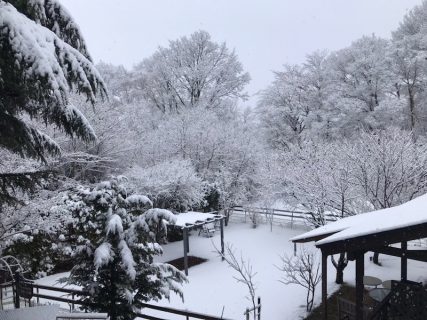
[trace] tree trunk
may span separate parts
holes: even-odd
[[[413,89],[408,89],[409,100],[410,116],[410,127],[411,131],[414,130],[415,124],[415,101],[414,94],[412,90]]]
[[[343,272],[346,267],[348,263],[347,258],[346,260],[346,255],[345,253],[341,253],[339,257],[338,261],[335,261],[333,256],[331,256],[331,260],[333,264],[336,269],[336,278],[335,282],[338,284],[342,284],[343,282]]]
[[[379,253],[375,252],[374,251],[373,259],[373,263],[376,264],[380,266],[381,264],[379,262]]]

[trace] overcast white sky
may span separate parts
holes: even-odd
[[[159,45],[166,46],[169,41],[202,29],[210,33],[214,41],[227,43],[228,47],[235,49],[245,69],[250,73],[252,80],[246,91],[252,95],[267,86],[272,80],[272,70],[280,70],[284,63],[301,63],[307,54],[318,49],[326,49],[333,50],[343,48],[362,35],[375,33],[377,36],[390,37],[390,32],[396,28],[405,13],[423,0],[61,0],[71,13],[79,25],[87,42],[92,56],[96,62],[101,60],[115,64],[121,64],[129,68],[154,52]],[[250,99],[249,103],[253,104],[256,99]]]

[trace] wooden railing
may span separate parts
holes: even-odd
[[[0,285],[0,289],[7,287],[12,287],[15,307],[20,307],[20,298],[28,299],[36,298],[37,304],[40,304],[40,299],[44,299],[50,301],[54,301],[66,303],[70,306],[70,311],[74,310],[75,305],[88,306],[96,307],[96,304],[89,303],[78,299],[77,297],[89,296],[89,293],[81,290],[64,288],[42,285],[36,283],[25,279],[19,279],[21,280],[11,282],[5,285]],[[150,320],[169,320],[171,315],[176,315],[183,316],[185,320],[194,319],[217,320],[227,320],[226,318],[214,316],[196,312],[155,305],[147,303],[142,303],[143,308],[159,311],[165,313],[165,317],[161,318],[141,313],[135,314],[140,318]],[[65,296],[69,296],[71,297],[57,296],[40,292],[40,290],[50,291],[64,293]],[[20,297],[19,293],[25,291],[26,293],[24,297]],[[32,292],[29,296],[28,294],[27,288],[32,288]]]
[[[427,319],[427,289],[423,287],[421,283],[414,282],[406,280],[407,281],[392,281],[391,291],[376,307],[373,311],[369,319],[374,320],[400,319],[415,320],[423,320]]]
[[[293,210],[289,210],[270,208],[262,207],[240,206],[235,206],[225,210],[225,214],[227,218],[232,217],[230,216],[237,214],[249,219],[249,214],[254,213],[264,216],[267,219],[265,220],[272,221],[268,219],[275,219],[279,222],[284,221],[289,222],[292,224],[295,222],[301,222],[310,221],[310,219],[317,218],[317,214],[309,211]],[[323,217],[325,222],[332,222],[337,220],[337,216],[333,214],[329,213],[325,213]]]
[[[338,320],[356,320],[356,304],[353,302],[341,297],[337,297],[337,304]],[[368,307],[364,305],[363,308],[363,319],[368,319],[370,315],[371,311]]]

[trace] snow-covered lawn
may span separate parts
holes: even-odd
[[[284,253],[293,254],[293,244],[289,242],[289,238],[300,233],[305,230],[285,228],[274,225],[272,233],[267,225],[262,225],[254,230],[250,224],[236,223],[231,223],[225,230],[225,242],[232,244],[238,257],[241,253],[244,259],[248,259],[257,273],[255,280],[257,288],[257,295],[261,296],[262,302],[262,315],[264,319],[297,319],[305,300],[304,290],[296,286],[285,286],[278,281],[282,273],[274,266],[280,264],[280,255]],[[187,309],[212,315],[221,315],[224,307],[224,318],[242,319],[244,310],[251,305],[246,298],[248,291],[246,287],[234,279],[238,274],[224,263],[215,251],[214,245],[220,249],[220,237],[218,231],[213,238],[200,237],[194,232],[190,239],[190,250],[189,254],[208,259],[205,263],[189,268],[189,283],[184,286],[184,303],[177,296],[173,296],[170,301],[160,301],[158,304],[181,309]],[[158,261],[168,261],[183,256],[183,245],[181,241],[164,245],[164,255],[159,257]],[[153,312],[149,314],[158,314],[162,314]]]
[[[255,277],[257,288],[257,295],[261,296],[262,302],[262,318],[272,320],[290,320],[302,318],[305,314],[305,290],[297,285],[285,285],[279,282],[282,273],[274,266],[280,264],[280,255],[285,253],[289,255],[293,255],[293,244],[288,240],[294,236],[307,231],[301,228],[293,229],[274,225],[272,233],[267,225],[262,225],[254,230],[249,223],[231,223],[225,230],[225,242],[232,244],[238,255],[242,254],[245,259],[249,259],[254,269],[257,273]],[[223,317],[234,319],[243,319],[243,311],[251,304],[246,298],[248,292],[245,286],[234,279],[237,274],[223,262],[214,250],[214,245],[220,247],[219,231],[211,238],[202,237],[193,232],[190,238],[190,255],[206,258],[208,262],[189,268],[189,283],[183,286],[185,299],[183,303],[178,296],[172,296],[170,301],[164,300],[155,303],[159,305],[220,316],[224,308]],[[400,263],[396,257],[380,256],[383,267],[375,266],[369,259],[372,254],[368,252],[365,256],[365,274],[379,277],[381,280],[399,279]],[[180,241],[164,245],[164,254],[156,260],[163,262],[183,257],[183,243]],[[419,281],[427,280],[427,265],[419,262],[409,261],[408,266],[408,276],[410,280]],[[338,288],[334,283],[335,275],[333,266],[330,262],[328,268],[329,294]],[[344,279],[346,283],[354,284],[354,265],[351,261],[345,271]],[[173,316],[161,312],[144,310],[148,314],[173,320],[184,318],[181,316]],[[59,276],[55,275],[39,280],[43,284],[53,285]],[[320,284],[316,294],[316,303],[320,303]],[[303,245],[308,248],[313,248],[313,243]]]

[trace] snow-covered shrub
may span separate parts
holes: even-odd
[[[136,166],[129,170],[127,174],[135,188],[139,192],[145,194],[150,197],[155,207],[164,208],[181,212],[195,208],[199,208],[203,206],[206,193],[206,189],[205,184],[202,180],[196,173],[190,161],[184,160],[170,160],[158,164],[148,168],[142,168]]]
[[[1,254],[6,255],[12,255],[19,261],[25,272],[25,277],[31,279],[42,277],[57,272],[68,271],[71,267],[72,263],[70,261],[69,252],[66,245],[64,246],[58,238],[57,234],[47,232],[44,230],[34,229],[25,232],[16,234],[9,238],[5,242],[5,247]]]
[[[172,224],[176,221],[173,214],[167,210],[151,209],[147,210],[153,203],[145,196],[128,194],[124,184],[126,178],[118,177],[108,181],[102,182],[91,188],[80,187],[69,193],[62,208],[70,211],[73,221],[68,227],[75,240],[75,244],[72,248],[72,254],[74,266],[69,277],[63,280],[69,283],[81,286],[83,290],[90,292],[90,296],[80,298],[84,301],[91,303],[90,310],[108,312],[112,320],[126,320],[135,318],[135,312],[142,308],[142,302],[160,299],[164,297],[169,298],[171,290],[182,297],[180,286],[186,279],[184,275],[174,267],[168,264],[154,263],[153,256],[162,253],[162,249],[155,239],[156,232],[151,229],[157,220],[156,228],[162,229],[164,224],[157,221],[165,220]]]
[[[248,209],[247,214],[248,212],[248,216],[252,224],[252,227],[255,228],[261,223],[261,220],[262,218],[258,211],[254,210]]]

